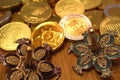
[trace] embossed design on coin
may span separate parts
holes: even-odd
[[[51,7],[45,2],[43,1],[33,1],[35,2],[30,1],[30,2],[24,5],[21,10],[21,16],[26,22],[36,24],[40,23],[50,18],[52,13]]]
[[[84,7],[83,3],[80,2],[80,0],[61,0],[57,2],[55,7],[55,11],[58,16],[63,17],[67,15],[72,13],[73,14],[78,13],[79,14],[83,14],[85,10],[84,11]]]
[[[5,50],[15,50],[17,48],[18,44],[17,42],[16,44],[16,40],[17,40],[21,38],[30,38],[31,36],[31,31],[29,27],[24,23],[20,22],[13,22],[9,23],[5,25],[0,28],[0,47]]]
[[[32,35],[31,39],[33,46],[37,47],[41,45],[41,46],[46,43],[50,45],[51,45],[51,46],[54,50],[60,47],[64,40],[64,35],[63,30],[59,24],[55,22],[46,22],[44,23],[43,23],[37,26],[33,32]]]
[[[62,27],[64,29],[65,37],[72,40],[79,40],[83,39],[82,33],[83,34],[86,30],[87,32],[88,28],[92,27],[92,25],[90,21],[86,16],[79,14],[72,14],[68,15],[62,18],[59,23]]]

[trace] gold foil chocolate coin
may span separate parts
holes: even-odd
[[[77,14],[83,14],[85,10],[84,11],[84,7],[83,2],[82,4],[80,0],[60,0],[56,3],[55,7],[55,11],[58,16],[63,17],[67,15],[73,13],[77,13],[75,14],[79,13]]]
[[[29,2],[22,7],[21,12],[21,16],[24,20],[25,21],[29,23],[36,24],[40,23],[50,18],[52,13],[51,7],[45,2],[43,1],[32,1],[34,2],[31,1]]]
[[[0,0],[0,10],[6,9],[10,9],[20,5],[21,4],[21,0]]]
[[[29,27],[25,24],[21,22],[13,22],[9,23],[5,25],[0,28],[0,48],[4,49],[5,50],[16,50],[16,49],[18,45],[18,43],[16,43],[17,40],[21,38],[30,38],[31,36],[31,31]]]
[[[115,35],[115,38],[114,43],[120,45],[120,17],[110,16],[112,17],[108,17],[104,19],[100,25],[100,33],[102,34],[107,33],[111,31],[115,32],[117,36],[117,38]]]
[[[55,50],[60,47],[64,40],[64,35],[62,27],[57,23],[55,22],[50,21],[52,22],[45,22],[41,24],[40,24],[33,30],[31,40],[34,47],[44,46],[42,45],[46,43],[49,44],[53,49],[54,50]]]
[[[85,14],[90,20],[93,26],[91,26],[95,29],[100,29],[100,24],[104,18],[104,15],[102,11],[97,10],[93,10],[91,11],[87,11]]]
[[[72,40],[82,40],[83,38],[82,34],[86,31],[88,30],[88,28],[92,27],[92,25],[90,21],[86,16],[79,14],[72,14],[68,15],[62,18],[59,23],[62,27],[64,29],[64,33],[66,38]]]
[[[101,6],[102,0],[79,0],[85,5],[85,9],[88,9],[86,10],[91,9],[98,7],[100,4]]]

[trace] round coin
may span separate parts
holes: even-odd
[[[67,15],[72,13],[73,14],[74,13],[83,14],[85,10],[84,9],[84,5],[79,1],[81,0],[61,0],[57,2],[55,6],[55,11],[58,16],[63,17]]]
[[[100,4],[101,6],[102,0],[79,0],[82,2],[84,2],[82,3],[86,6],[85,7],[86,10],[95,8],[99,6]]]
[[[120,10],[120,4],[111,4],[113,5],[109,5],[104,8],[104,12],[105,16],[119,16],[120,18],[120,12],[119,14]]]
[[[94,10],[90,11],[87,11],[85,14],[90,20],[93,26],[91,26],[95,29],[100,29],[100,24],[104,18],[103,12],[98,10]]]
[[[88,28],[92,27],[92,25],[90,21],[86,16],[79,14],[71,14],[69,15],[68,15],[62,18],[59,23],[63,29],[64,31],[65,36],[67,39],[74,40],[82,40],[83,39],[83,35],[82,35],[87,29],[88,31]]]
[[[120,45],[120,17],[116,17],[113,16],[109,17],[108,17],[103,20],[100,25],[100,33],[103,34],[107,33],[111,31],[115,32],[117,36],[115,36],[115,38],[114,43]]]
[[[21,22],[13,22],[9,23],[5,25],[0,28],[0,48],[4,49],[5,50],[16,50],[16,49],[18,45],[18,43],[16,43],[17,40],[21,38],[30,38],[31,36],[31,31],[29,27],[25,24]]]
[[[11,11],[0,11],[0,26],[4,25],[5,24],[10,21],[12,15]]]
[[[10,9],[20,5],[21,4],[21,0],[0,0],[0,10],[6,9]]]
[[[42,1],[32,1],[34,2],[31,1],[29,2],[22,7],[21,12],[21,16],[24,20],[25,21],[29,23],[36,24],[40,23],[50,18],[52,13],[52,9],[51,8],[46,2]]]
[[[49,22],[45,22],[39,25],[33,30],[31,40],[34,47],[44,46],[42,45],[46,43],[49,44],[53,49],[54,50],[55,50],[60,47],[64,40],[64,35],[63,30],[60,25],[56,22],[51,22],[53,21]]]

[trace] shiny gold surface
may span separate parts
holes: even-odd
[[[103,11],[97,10],[93,10],[91,11],[87,11],[85,14],[90,20],[91,21],[93,26],[91,26],[95,29],[100,29],[100,24],[104,18],[104,16]]]
[[[51,7],[45,2],[43,1],[39,1],[41,2],[36,1],[32,2],[32,1],[28,3],[23,6],[21,10],[21,16],[26,22],[36,24],[40,23],[50,18],[52,13]]]
[[[5,9],[10,9],[15,7],[19,5],[20,5],[21,1],[22,0],[0,0],[0,10]]]
[[[114,17],[110,16],[112,17],[108,17],[104,19],[100,25],[100,33],[102,34],[110,32],[108,31],[112,31],[118,36],[116,37],[115,35],[115,41],[114,39],[115,44],[116,44],[120,45],[120,17],[116,17],[112,16]]]
[[[47,44],[51,45],[51,47],[55,50],[60,47],[64,40],[64,35],[63,30],[59,24],[55,22],[45,22],[41,24],[36,27],[34,31],[33,29],[31,40],[34,47],[43,46],[43,44],[47,43]]]
[[[67,15],[72,13],[72,14],[76,13],[81,14],[83,14],[85,10],[84,9],[84,5],[79,1],[81,0],[60,0],[56,3],[55,10],[56,14],[61,17],[63,17]]]
[[[71,34],[69,35],[77,36],[83,33],[84,33],[85,30],[87,30],[87,26],[86,28],[87,25],[83,19],[76,18],[73,18],[69,19],[69,20],[65,22],[64,26],[66,33]],[[81,24],[82,24],[82,25],[81,26]]]
[[[9,23],[5,25],[0,28],[0,48],[4,49],[5,50],[16,50],[16,46],[17,48],[18,44],[14,42],[17,42],[15,41],[21,38],[30,38],[31,36],[31,31],[29,27],[25,24],[20,22],[12,22],[10,23]]]
[[[101,5],[102,1],[103,0],[79,0],[85,5],[85,9],[92,9],[97,7]]]
[[[92,25],[88,18],[83,15],[75,14],[70,14],[72,15],[68,15],[62,18],[60,22],[60,24],[64,30],[65,36],[67,38],[73,40],[79,40],[83,39],[83,38],[82,34],[90,27],[92,27]]]
[[[75,74],[75,73],[71,67],[74,65],[76,65],[76,63],[77,57],[71,54],[72,55],[67,54],[68,52],[68,48],[73,41],[70,41],[66,39],[64,42],[63,46],[59,49],[58,50],[57,52],[56,50],[55,56],[51,56],[53,57],[49,60],[56,66],[60,66],[60,67],[62,71],[61,75],[59,79],[60,80],[101,80],[101,78],[98,72],[96,72],[96,70],[92,69],[95,67],[90,68],[89,70],[85,70],[83,74],[85,75],[81,75]],[[120,64],[118,64],[120,61],[120,59],[116,59],[118,60],[113,61],[115,60],[111,61],[113,62],[112,71],[114,71],[114,74],[112,74],[112,79],[109,80],[120,80]],[[6,75],[9,69],[2,64],[4,63],[0,63],[0,80],[6,80]],[[16,9],[11,11],[13,12],[11,13],[16,13]],[[112,0],[110,0],[102,0],[107,2],[110,3],[108,2]],[[52,78],[54,79],[49,79],[52,80],[56,80],[56,78]],[[11,52],[7,52],[6,54],[9,53]],[[51,1],[53,0],[49,0],[47,1]],[[120,0],[116,0],[119,1],[120,3]],[[97,10],[99,9],[97,8],[96,8]],[[4,54],[6,52],[5,50]],[[33,0],[36,1],[38,0]],[[1,5],[1,0],[0,3]],[[12,0],[8,0],[10,1]],[[35,25],[34,27],[36,27]],[[54,12],[54,9],[53,10]],[[14,14],[13,15],[14,17]]]

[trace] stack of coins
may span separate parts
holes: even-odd
[[[110,32],[113,32],[115,35],[115,44],[120,45],[120,4],[115,0],[0,0],[0,50],[9,51],[15,51],[18,45],[16,41],[21,38],[29,38],[34,48],[41,46],[45,44],[49,44],[53,49],[54,50],[58,50],[63,45],[64,41],[65,38],[71,40],[83,40],[83,35],[85,31],[92,27],[94,29],[98,31],[98,33],[102,34]]]
[[[62,44],[64,40],[65,37],[64,36],[63,30],[60,26],[58,22],[59,22],[60,18],[60,17],[55,14],[54,11],[54,7],[56,3],[59,0],[11,0],[13,1],[5,0],[0,0],[0,28],[0,49],[6,50],[9,51],[13,51],[17,49],[18,44],[16,43],[17,39],[23,38],[27,38],[31,39],[31,41],[35,48],[36,47],[41,46],[46,43],[50,44],[54,50],[58,49]],[[42,26],[44,27],[37,28],[43,24],[40,23],[46,22],[44,21],[48,21]],[[36,40],[38,36],[36,38],[36,35],[39,35],[39,37],[43,37],[38,40],[38,41]],[[41,34],[40,32],[39,34],[39,30],[42,30]],[[39,43],[41,44],[36,44]],[[31,35],[32,33],[32,37]],[[47,41],[46,39],[47,37]],[[32,31],[34,32],[31,32]],[[49,34],[50,33],[52,34]]]

